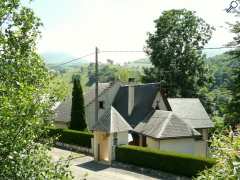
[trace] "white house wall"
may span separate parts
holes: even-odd
[[[117,145],[129,144],[128,143],[128,132],[118,132],[117,135],[118,141]]]
[[[114,136],[115,135],[111,134],[111,146],[110,144],[112,151],[112,155],[111,159],[114,160],[115,160],[115,150],[116,146],[127,144],[128,144],[128,131],[124,132],[118,132],[117,135],[117,145],[115,145],[113,144],[114,140]]]
[[[153,148],[157,148],[164,151],[174,152],[181,153],[189,154],[197,156],[201,156],[206,157],[207,153],[207,142],[205,141],[200,140],[196,140],[193,138],[186,138],[170,139],[160,140],[149,137],[147,137],[146,141],[147,143],[147,147]]]
[[[146,137],[146,141],[147,147],[154,148],[158,148],[159,150],[160,147],[159,141],[160,143],[160,141],[156,139],[148,137]]]
[[[160,149],[166,151],[171,151],[181,153],[185,153],[194,155],[194,139],[190,138],[183,138],[181,139],[172,139],[160,140]]]
[[[202,129],[202,134],[203,140],[208,140],[208,129]]]

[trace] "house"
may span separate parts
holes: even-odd
[[[199,99],[195,98],[167,98],[160,92],[160,83],[140,84],[131,83],[127,85],[118,82],[113,83],[99,83],[99,93],[98,102],[99,106],[98,121],[95,123],[95,87],[90,88],[88,92],[84,95],[85,103],[85,110],[88,128],[94,132],[94,153],[95,159],[99,160],[110,161],[114,159],[115,146],[122,144],[130,144],[161,149],[159,150],[170,151],[181,153],[186,153],[198,156],[207,156],[208,146],[207,142],[208,138],[208,130],[213,127],[213,123],[210,119]],[[61,121],[66,124],[70,119],[70,112],[68,112],[71,105],[68,97],[64,102],[60,104],[56,110],[56,125]],[[69,108],[63,108],[67,106]]]

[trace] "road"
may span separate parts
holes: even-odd
[[[87,180],[154,180],[161,179],[174,180],[178,180],[181,178],[176,178],[176,176],[173,176],[165,178],[159,178],[153,177],[128,170],[113,167],[99,163],[95,162],[92,157],[77,153],[73,153],[70,151],[57,148],[53,148],[51,152],[51,155],[54,161],[58,160],[61,156],[65,160],[69,155],[73,155],[72,156],[70,163],[70,168],[73,173],[74,177],[78,180],[83,180],[85,176]]]

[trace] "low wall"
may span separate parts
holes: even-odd
[[[60,142],[56,142],[56,146],[59,147],[69,150],[79,152],[90,155],[93,155],[93,148],[79,147],[81,146],[72,145]]]

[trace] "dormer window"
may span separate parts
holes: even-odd
[[[99,107],[100,109],[104,109],[104,101],[99,101]]]

